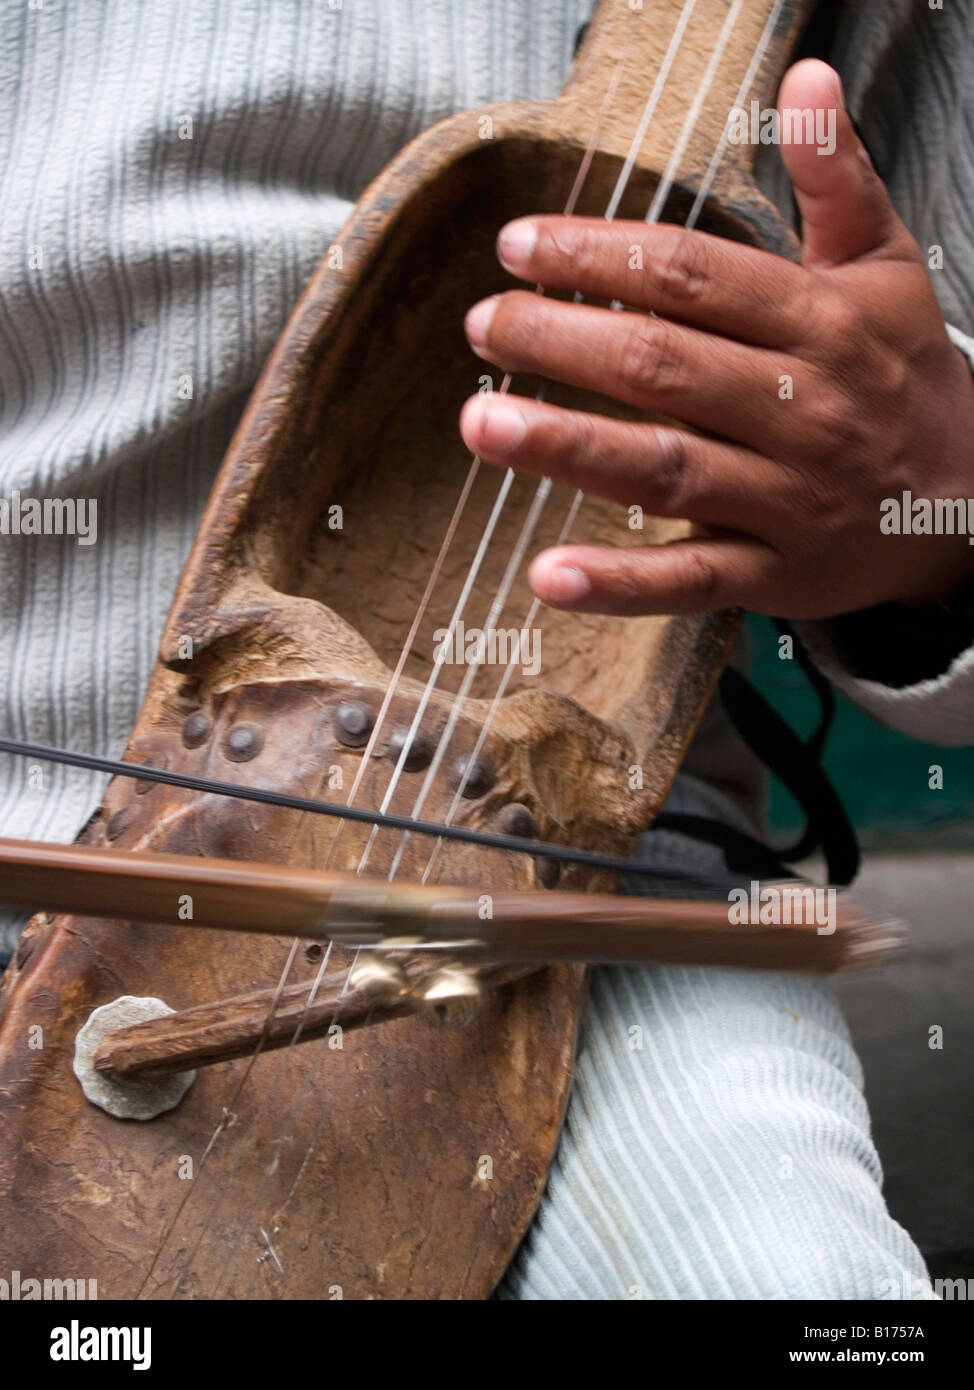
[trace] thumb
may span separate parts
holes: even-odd
[[[781,150],[784,164],[791,179],[803,221],[803,264],[809,268],[842,264],[893,245],[903,228],[846,111],[840,78],[826,63],[810,59],[797,63],[784,77],[779,94],[778,107],[781,120]],[[814,140],[808,113],[814,112]]]

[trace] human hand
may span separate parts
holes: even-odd
[[[974,550],[966,536],[883,535],[879,503],[909,490],[916,498],[974,497],[974,388],[968,363],[950,342],[919,246],[900,221],[845,112],[839,79],[824,63],[808,60],[793,67],[781,85],[781,107],[836,109],[836,151],[822,156],[813,144],[782,146],[805,229],[801,267],[749,247],[674,226],[537,216],[510,223],[500,234],[497,253],[507,270],[533,284],[621,301],[639,312],[618,312],[515,290],[478,303],[467,316],[467,337],[480,356],[510,372],[530,372],[583,387],[693,427],[619,421],[508,395],[475,395],[464,405],[460,428],[467,446],[490,462],[556,479],[659,516],[687,518],[695,524],[693,537],[662,546],[607,548],[568,544],[535,557],[529,576],[536,595],[553,607],[618,614],[705,611],[736,604],[785,618],[823,618],[889,601],[921,605],[945,599],[974,572]],[[643,269],[630,269],[632,246],[641,246]]]

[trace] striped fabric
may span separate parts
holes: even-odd
[[[540,1212],[499,1291],[501,1299],[932,1299],[933,1294],[921,1256],[907,1234],[889,1215],[882,1198],[880,1161],[872,1144],[861,1071],[831,989],[824,980],[722,969],[657,967],[596,969],[567,1123]],[[667,831],[644,836],[636,858],[668,870],[720,873],[725,866],[718,851]],[[748,829],[726,799],[694,778],[682,777],[670,797],[669,810],[712,817]]]
[[[497,99],[551,96],[560,88],[587,0],[193,0],[0,0],[0,415],[0,497],[89,497],[98,503],[98,544],[85,546],[49,536],[0,542],[0,679],[4,728],[11,736],[118,756],[135,717],[170,600],[222,453],[256,375],[312,269],[368,181],[409,138],[446,114]],[[884,1212],[857,1064],[826,986],[727,971],[645,971],[599,972],[567,1131],[539,1218],[504,1287],[502,1297],[842,1297],[883,1292],[876,1283],[923,1273],[917,1252]],[[922,0],[857,0],[840,31],[840,65],[867,138],[907,220],[948,252],[937,283],[947,314],[965,331],[974,328],[974,199],[969,3],[953,0],[937,13]],[[2,759],[0,833],[70,840],[99,799],[99,778]],[[932,682],[912,698],[911,718],[934,729],[944,710],[974,707],[967,685]],[[710,791],[686,784],[685,807],[735,814]],[[657,841],[654,851],[686,864],[695,852],[686,843]],[[870,691],[870,709],[896,723],[895,701]]]

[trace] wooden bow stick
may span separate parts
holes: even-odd
[[[545,962],[568,960],[607,964],[685,963],[822,972],[853,969],[877,963],[902,941],[902,928],[836,896],[834,919],[824,924],[814,909],[816,888],[798,883],[769,886],[782,905],[778,921],[734,923],[727,902],[568,893],[503,892],[479,895],[468,887],[426,886],[276,865],[153,853],[134,853],[86,845],[65,846],[0,840],[0,898],[6,906],[109,915],[135,922],[294,936],[367,949],[350,976],[325,977],[309,988],[306,982],[279,992],[264,990],[192,1008],[112,1033],[95,1054],[95,1068],[115,1077],[155,1077],[248,1054],[257,1044],[268,1050],[319,1036],[336,1025],[347,1029],[406,1015],[422,1007],[465,1011],[484,988],[512,980]],[[397,964],[397,951],[424,952]]]

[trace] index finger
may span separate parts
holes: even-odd
[[[629,305],[751,345],[792,350],[807,337],[812,306],[812,278],[809,272],[775,255],[704,233],[671,225],[560,216],[534,216],[515,220],[500,231],[497,246],[499,260],[511,273],[552,290],[575,290],[586,296],[617,299]]]

